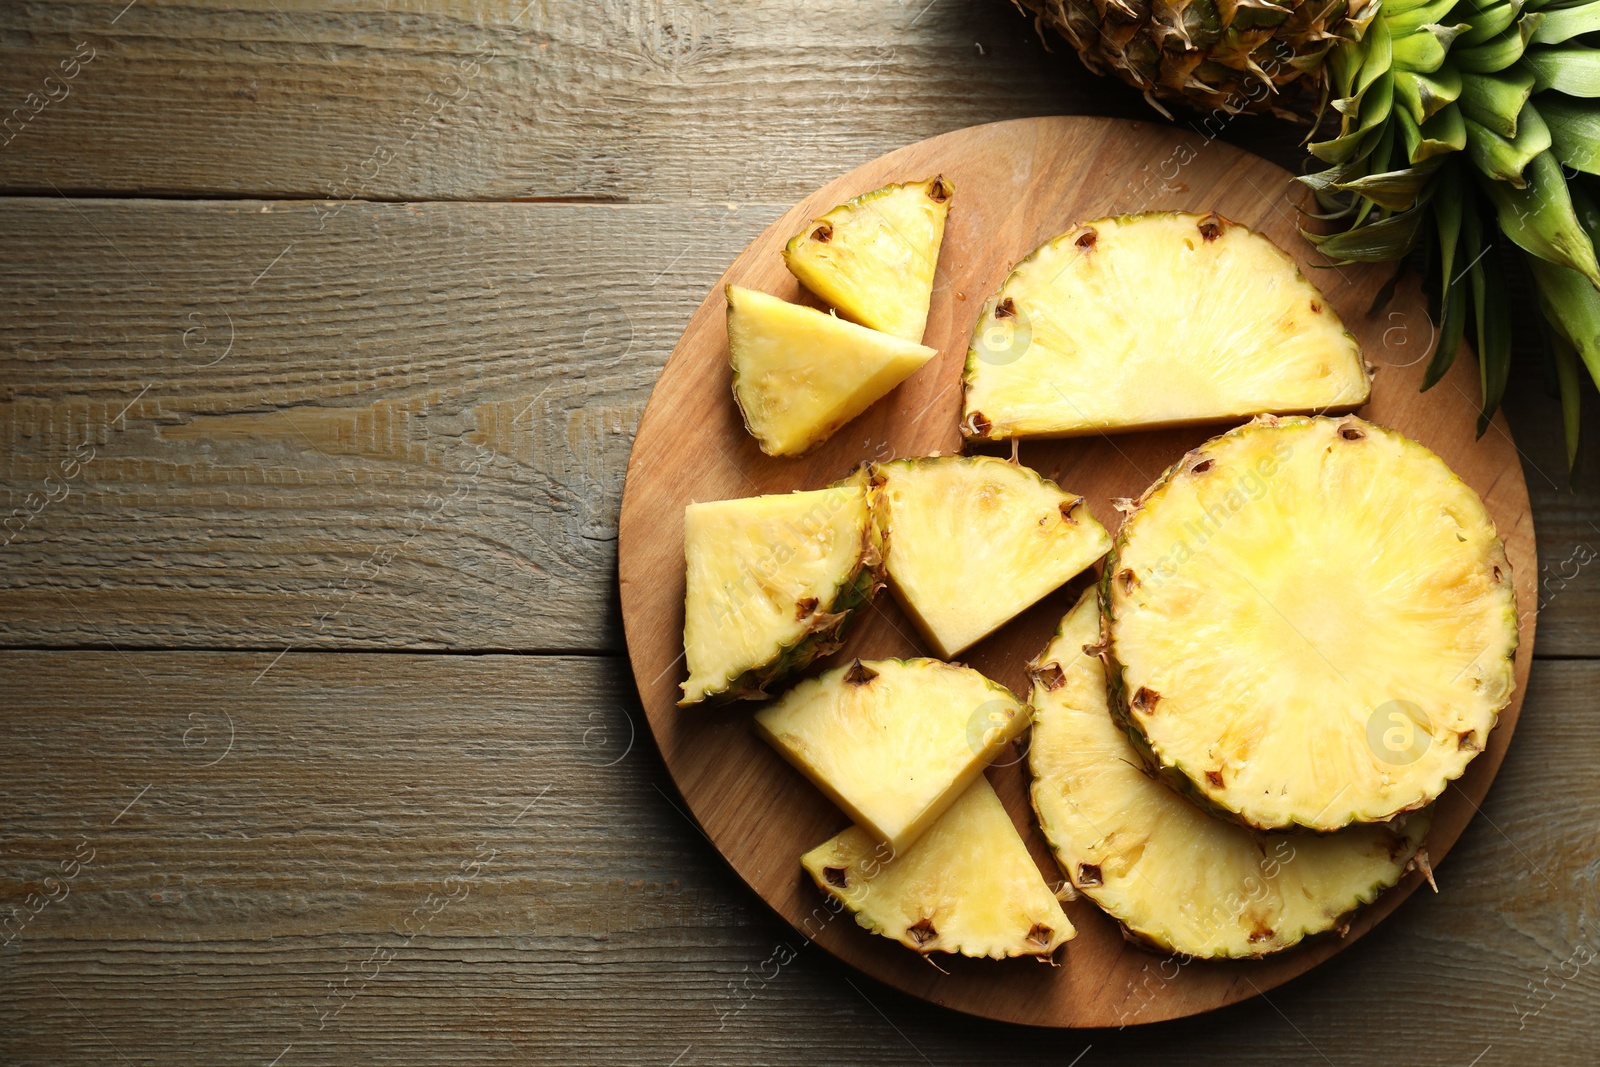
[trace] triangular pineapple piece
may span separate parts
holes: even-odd
[[[949,659],[986,636],[1099,559],[1111,546],[1111,538],[1079,497],[1066,492],[1028,468],[993,457],[935,456],[876,464],[873,473],[884,482],[879,522],[885,526],[891,589],[941,657]]]
[[[1163,950],[1202,958],[1257,956],[1287,948],[1310,935],[1335,928],[1347,912],[1371,900],[1401,877],[1427,831],[1432,808],[1411,814],[1394,824],[1369,824],[1320,835],[1253,831],[1210,815],[1145,773],[1138,753],[1109,714],[1103,663],[1083,650],[1100,641],[1101,621],[1092,589],[1065,618],[1053,641],[1033,666],[1035,716],[1028,757],[1034,776],[1032,803],[1060,866],[1074,884],[1138,938]]]
[[[1046,244],[1018,265],[978,319],[966,364],[963,433],[974,439],[1074,436],[1131,429],[1233,420],[1252,415],[1352,409],[1368,401],[1371,385],[1357,345],[1320,292],[1300,274],[1293,260],[1266,238],[1213,214],[1151,213],[1096,220],[1079,226]]]
[[[850,319],[913,342],[922,341],[953,185],[940,175],[920,182],[893,184],[848,201],[816,219],[789,241],[783,254],[789,269],[807,288]]]
[[[799,454],[818,444],[901,383],[937,353],[933,349],[750,289],[727,285],[728,325],[734,392],[747,428],[765,453],[776,456]]]
[[[882,546],[869,499],[876,492],[863,473],[829,489],[693,504],[685,510],[686,599],[685,604],[685,653],[689,672],[680,706],[742,698],[763,699],[769,685],[839,647],[847,621],[881,585]]]
[[[914,842],[1028,723],[1030,710],[1005,688],[968,668],[929,659],[858,661],[798,684],[754,718],[758,732],[859,824],[899,851]]]
[[[1432,452],[1394,431],[1348,416],[1341,418],[1262,418],[1212,439],[1187,454],[1136,502],[1104,567],[1104,592],[1115,712],[1171,783],[1240,822],[1261,829],[1335,830],[1353,822],[1379,822],[1434,801],[1483,749],[1514,688],[1518,621],[1510,564],[1482,499]]]
[[[805,854],[800,861],[819,887],[850,909],[861,926],[923,953],[942,951],[977,957],[1047,956],[1076,933],[990,784],[981,774],[916,843],[898,855],[859,827],[853,827]]]

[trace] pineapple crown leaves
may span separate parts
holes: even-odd
[[[1569,463],[1577,456],[1578,362],[1600,383],[1600,266],[1594,253],[1600,218],[1592,206],[1600,153],[1600,47],[1600,0],[1383,0],[1362,27],[1353,18],[1325,69],[1338,130],[1307,147],[1327,168],[1301,177],[1322,209],[1312,217],[1344,223],[1335,233],[1305,235],[1336,263],[1402,260],[1418,249],[1429,262],[1427,277],[1439,327],[1423,387],[1430,388],[1447,372],[1469,326],[1479,354],[1482,398],[1478,433],[1485,431],[1509,378],[1513,316],[1504,276],[1523,271],[1537,291],[1547,353],[1561,390]]]

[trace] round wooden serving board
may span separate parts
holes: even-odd
[[[1506,543],[1522,611],[1515,694],[1485,750],[1440,801],[1427,846],[1436,868],[1474,813],[1501,762],[1520,708],[1533,648],[1536,562],[1528,495],[1516,449],[1500,417],[1482,439],[1475,438],[1477,364],[1464,351],[1450,374],[1426,395],[1417,391],[1433,330],[1416,285],[1404,286],[1383,312],[1366,314],[1389,268],[1327,268],[1298,232],[1289,173],[1243,151],[1165,126],[1117,120],[1061,117],[1019,120],[961,130],[901,149],[834,181],[788,211],[736,259],[696,312],[666,365],[640,423],[627,474],[619,531],[619,574],[626,637],[639,693],[667,767],[705,833],[744,880],[803,935],[866,974],[915,996],[974,1015],[1042,1026],[1101,1027],[1169,1019],[1228,1005],[1299,975],[1371,928],[1420,884],[1416,873],[1355,917],[1345,938],[1327,934],[1268,960],[1184,964],[1137,948],[1086,898],[1066,905],[1079,935],[1058,951],[1054,968],[1029,960],[938,958],[946,974],[893,941],[863,931],[846,912],[835,917],[799,866],[799,855],[847,826],[846,817],[751,731],[749,702],[718,710],[678,709],[684,588],[682,516],[687,503],[823,487],[863,461],[959,450],[960,375],[977,314],[1015,262],[1078,221],[1138,210],[1214,211],[1264,233],[1293,254],[1358,339],[1377,372],[1372,401],[1360,414],[1428,445],[1484,497]],[[797,459],[767,458],[745,432],[731,396],[723,287],[728,281],[812,304],[782,263],[780,250],[809,220],[842,201],[889,183],[934,175],[947,175],[955,189],[925,341],[941,355],[811,454]],[[1115,528],[1114,498],[1136,496],[1184,452],[1227,426],[1021,444],[1021,461],[1087,499],[1096,517]],[[1042,649],[1087,576],[1048,598],[965,655],[963,661],[1026,695],[1025,662]],[[830,660],[929,654],[886,592],[868,609],[846,648]],[[1052,885],[1060,879],[1026,803],[1025,735],[987,772]]]

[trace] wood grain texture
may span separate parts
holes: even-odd
[[[704,288],[777,209],[584,208],[556,205],[356,205],[328,219],[313,204],[0,201],[7,253],[0,265],[0,514],[8,516],[0,557],[0,638],[8,642],[233,647],[397,646],[581,650],[620,647],[612,587],[616,512],[632,433],[658,367]]]
[[[739,1064],[1069,1062],[1091,1044],[1083,1063],[1139,1065],[1172,1057],[1215,1067],[1276,1067],[1286,1062],[1467,1064],[1492,1045],[1480,1064],[1588,1067],[1600,997],[1596,966],[1561,965],[1600,950],[1593,765],[1600,760],[1600,725],[1591,712],[1600,664],[1537,663],[1516,742],[1482,811],[1439,872],[1441,894],[1418,893],[1374,933],[1309,974],[1248,1003],[1180,1022],[1078,1035],[985,1023],[912,1000],[879,986],[806,944],[737,882],[684,816],[631,695],[624,661],[615,658],[291,653],[251,686],[273,654],[7,652],[0,658],[0,917],[26,908],[87,838],[94,859],[0,951],[0,1059],[8,1064],[171,1063],[325,1064],[358,1062]],[[486,846],[496,852],[466,886],[445,881]],[[431,896],[459,898],[413,919]],[[629,716],[641,731],[628,749]]]
[[[695,304],[728,263],[783,209],[775,205],[672,207],[523,204],[330,205],[256,202],[67,201],[0,198],[0,519],[0,636],[0,644],[142,647],[379,647],[622,651],[613,582],[615,524],[633,432],[652,384]],[[1557,410],[1532,374],[1514,376],[1508,405],[1540,529],[1541,654],[1600,655],[1600,581],[1583,561],[1600,553],[1600,464],[1588,464],[1575,493],[1568,491]],[[1428,393],[1428,402],[1466,410],[1476,386],[1459,380]],[[1397,354],[1427,338],[1421,324],[1390,334]]]
[[[604,0],[581,4],[520,0],[345,3],[335,12],[307,0],[177,3],[142,0],[113,22],[118,8],[92,3],[0,5],[0,104],[21,110],[0,143],[0,189],[387,200],[549,197],[663,202],[794,201],[842,172],[906,143],[998,117],[1091,112],[1143,117],[1151,113],[1137,93],[1088,74],[1069,53],[1047,54],[1029,22],[1004,0],[862,4],[844,0],[720,4],[704,0]],[[1300,132],[1282,123],[1246,119],[1230,126],[1230,136],[1292,156]],[[64,82],[61,66],[82,43],[95,56]]]
[[[989,1018],[1047,1026],[1094,1027],[1161,1020],[1207,1011],[1271,989],[1338,951],[1342,943],[1323,939],[1254,964],[1196,963],[1177,971],[1151,998],[1131,1002],[1126,987],[1146,961],[1089,902],[1067,905],[1079,935],[1058,954],[1060,966],[1041,971],[1024,963],[939,956],[944,973],[890,940],[824,921],[796,870],[795,857],[837,832],[848,820],[749,729],[749,705],[714,710],[678,708],[683,624],[683,508],[690,502],[823,487],[862,461],[960,450],[961,375],[972,330],[984,302],[1023,256],[1077,222],[1133,210],[1214,211],[1266,234],[1311,273],[1319,259],[1285,206],[1291,175],[1256,156],[1145,124],[1106,119],[1056,118],[994,123],[906,147],[825,186],[786,213],[737,258],[697,311],[658,381],[636,437],[619,528],[619,575],[630,656],[643,703],[667,764],[701,825],[751,887],[802,931],[822,924],[819,944],[885,983],[942,1005]],[[801,458],[773,459],[760,453],[730,398],[724,282],[800,299],[800,288],[778,255],[790,236],[833,205],[893,181],[949,177],[955,189],[924,342],[941,354],[849,426]],[[1321,271],[1320,288],[1378,370],[1372,400],[1359,413],[1428,445],[1481,495],[1505,543],[1519,602],[1518,688],[1483,753],[1439,801],[1425,846],[1436,861],[1444,857],[1481,802],[1511,738],[1532,658],[1538,593],[1534,531],[1518,453],[1500,418],[1493,434],[1476,439],[1472,404],[1450,406],[1416,391],[1424,368],[1399,337],[1428,320],[1416,285],[1403,286],[1393,301],[1395,328],[1364,315],[1389,271],[1352,268]],[[1022,460],[1082,498],[1102,521],[1114,522],[1116,500],[1137,497],[1165,469],[1220,428],[1187,429],[1022,444]],[[1058,592],[960,657],[1015,692],[1027,691],[1026,663],[1045,647],[1070,600]],[[875,602],[836,660],[927,655],[912,628],[889,604]],[[1027,775],[1019,759],[1001,759],[988,773],[1019,824],[1025,824]],[[1422,881],[1418,871],[1354,919],[1350,938],[1364,933]],[[1464,353],[1439,388],[1465,400],[1477,369]],[[1032,836],[1036,859],[1050,863],[1041,838]]]

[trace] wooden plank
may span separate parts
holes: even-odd
[[[0,329],[0,516],[9,516],[0,548],[0,641],[14,645],[622,649],[612,583],[616,514],[634,429],[657,373],[692,311],[723,268],[780,210],[779,206],[349,205],[340,210],[307,203],[67,201],[0,199],[0,301],[9,311]],[[1556,410],[1536,379],[1515,377],[1508,405],[1534,504],[1544,591],[1539,650],[1552,655],[1600,655],[1600,571],[1581,562],[1600,552],[1600,465],[1590,465],[1575,496],[1567,491]],[[1439,387],[1433,402],[1470,407],[1472,397]]]
[[[849,0],[720,4],[704,0],[611,0],[582,4],[519,0],[349,3],[332,13],[307,0],[218,0],[188,4],[143,0],[118,15],[119,4],[0,5],[0,123],[0,190],[371,199],[492,199],[547,197],[685,202],[794,201],[841,173],[902,145],[970,124],[1030,115],[1091,112],[1154,119],[1137,92],[1088,74],[1058,38],[1048,55],[1027,20],[1005,2],[862,4]],[[1228,138],[1294,161],[1301,130],[1275,121],[1226,123]]]
[[[8,310],[0,353],[0,513],[9,516],[0,557],[0,634],[6,642],[261,647],[360,645],[540,649],[621,648],[612,589],[616,512],[633,430],[657,372],[688,314],[726,262],[776,209],[583,208],[561,205],[355,205],[323,223],[315,204],[0,200],[0,301]]]
[[[1484,811],[1439,870],[1440,895],[1418,894],[1360,944],[1264,999],[1174,1024],[1073,1036],[983,1023],[894,995],[808,946],[741,887],[682,815],[646,733],[626,749],[628,716],[644,728],[617,658],[289,654],[252,686],[272,654],[6,652],[0,664],[0,915],[55,895],[0,953],[0,1058],[9,1064],[80,1062],[333,1062],[992,1063],[998,1046],[1011,1058],[1065,1063],[1093,1044],[1087,1063],[1150,1063],[1176,1047],[1201,1065],[1412,1062],[1406,1049],[1426,1039],[1425,1063],[1466,1064],[1492,1045],[1483,1063],[1591,1064],[1599,984],[1600,914],[1593,819],[1600,726],[1590,712],[1600,663],[1537,663],[1522,726]],[[93,857],[69,879],[62,866],[88,843]]]

